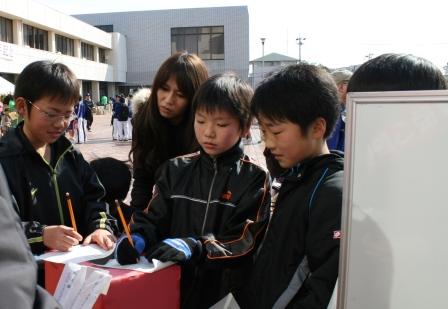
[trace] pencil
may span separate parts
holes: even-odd
[[[124,228],[125,233],[129,241],[134,248],[134,244],[131,236],[130,233],[128,226],[125,219],[121,208],[120,205],[119,201],[116,199],[115,201],[116,205],[121,221]]]
[[[72,225],[73,228],[75,232],[77,232],[77,228],[74,214],[73,207],[71,201],[70,195],[67,191],[66,195],[66,199],[69,212]]]

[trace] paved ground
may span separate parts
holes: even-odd
[[[131,145],[131,141],[124,142],[112,141],[112,127],[110,124],[110,114],[104,115],[94,115],[94,119],[91,132],[87,132],[88,141],[84,144],[77,144],[76,147],[78,147],[83,154],[86,160],[90,161],[96,158],[107,157],[113,157],[122,160],[127,160]],[[263,143],[257,143],[259,144],[245,146],[246,153],[250,156],[260,165],[265,166],[265,162],[262,153],[264,147]],[[253,135],[253,140],[259,141],[259,134],[254,126]]]
[[[96,158],[107,157],[113,157],[122,160],[127,160],[131,145],[131,141],[123,142],[112,141],[112,127],[110,124],[111,114],[107,114],[105,115],[94,115],[94,119],[91,132],[87,132],[87,142],[84,144],[76,144],[75,146],[79,148],[86,160],[90,161]]]

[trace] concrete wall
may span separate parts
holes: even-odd
[[[13,20],[13,43],[0,42],[0,73],[19,74],[27,64],[39,60],[51,60],[64,63],[74,72],[78,79],[92,81],[96,87],[92,91],[93,99],[99,96],[98,81],[122,83],[126,81],[127,62],[126,53],[126,37],[118,33],[111,34],[103,31],[71,16],[66,15],[56,10],[32,0],[0,0],[0,16]],[[48,51],[27,47],[23,41],[23,23],[48,31]],[[58,34],[65,36],[74,40],[74,56],[67,56],[56,52],[55,35]],[[94,61],[81,58],[81,41],[90,44],[94,47]],[[106,64],[98,61],[98,48],[103,48],[107,54]]]
[[[82,38],[83,41],[105,48],[112,48],[110,34],[109,34],[91,26],[71,16],[66,15],[54,9],[47,6],[31,0],[0,0],[0,14],[8,18],[22,20],[26,23],[33,26],[37,26],[45,30],[57,29],[57,33],[73,38]]]
[[[87,80],[92,80],[112,82],[124,82],[126,76],[124,63],[123,62],[118,66],[91,61],[55,53],[7,43],[3,42],[0,42],[0,49],[6,48],[11,50],[10,57],[0,57],[0,72],[6,73],[19,74],[25,66],[32,62],[39,60],[52,60],[64,63],[74,72],[78,79]]]
[[[249,20],[247,7],[220,7],[218,8],[205,8],[147,11],[76,15],[76,17],[92,25],[113,25],[115,31],[125,35],[127,40],[127,85],[147,85],[151,84],[156,72],[163,61],[171,55],[171,28],[180,27],[224,26],[224,43],[225,53],[224,60],[205,60],[211,74],[220,73],[226,71],[233,71],[247,80],[249,61]]]

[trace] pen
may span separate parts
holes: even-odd
[[[132,246],[134,247],[134,244],[131,236],[130,233],[128,226],[126,222],[121,208],[120,205],[119,201],[116,199],[115,201],[118,212],[127,237]]]
[[[66,199],[69,212],[72,225],[73,228],[75,232],[77,232],[77,228],[75,219],[74,214],[73,207],[71,201],[70,195],[67,191],[66,195]]]

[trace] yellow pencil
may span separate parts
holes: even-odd
[[[74,214],[73,207],[71,201],[70,195],[67,191],[66,196],[67,206],[68,206],[70,217],[72,225],[73,228],[75,232],[77,232],[77,228]]]
[[[134,244],[131,236],[130,233],[128,226],[125,219],[121,208],[120,205],[119,201],[116,199],[115,201],[118,212],[127,237],[132,246],[134,247]]]

